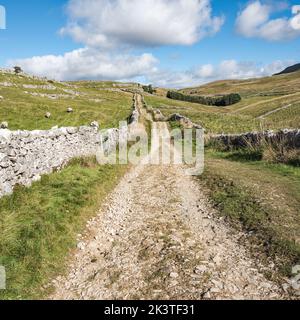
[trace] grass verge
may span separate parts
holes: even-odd
[[[19,187],[15,190],[14,194],[0,199],[0,264],[6,268],[7,276],[7,290],[0,292],[0,299],[39,299],[48,293],[40,289],[53,277],[64,270],[66,258],[71,249],[76,247],[76,235],[84,229],[87,220],[93,216],[106,196],[114,187],[127,170],[127,166],[99,166],[95,159],[75,159],[63,170],[47,176],[43,176],[41,181],[33,184],[31,188]]]
[[[253,253],[261,258],[271,257],[275,262],[279,272],[283,275],[290,275],[293,266],[300,262],[300,218],[299,214],[300,200],[300,169],[282,164],[272,164],[245,157],[241,159],[233,154],[209,150],[206,159],[206,169],[204,175],[200,177],[201,182],[205,185],[214,204],[222,216],[226,217],[233,226],[246,231],[252,244]]]

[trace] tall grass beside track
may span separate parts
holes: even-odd
[[[127,166],[113,165],[99,166],[94,158],[73,160],[68,166],[61,171],[42,177],[41,181],[33,184],[30,188],[18,187],[12,195],[0,199],[0,264],[6,268],[7,278],[7,290],[0,291],[0,299],[40,299],[50,292],[42,289],[51,279],[64,270],[68,256],[77,244],[76,239],[77,234],[83,232],[87,221],[96,214],[103,201],[127,170]]]

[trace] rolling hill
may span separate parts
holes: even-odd
[[[242,96],[242,101],[234,105],[223,108],[210,107],[198,104],[171,100],[161,96],[162,90],[159,90],[159,96],[151,96],[147,95],[145,99],[149,106],[160,109],[166,116],[176,113],[180,113],[190,118],[195,122],[201,124],[208,132],[217,133],[239,133],[257,130],[293,128],[300,128],[300,71],[297,72],[270,77],[259,78],[243,80],[228,80],[218,81],[203,85],[198,87],[179,90],[179,92],[188,95],[199,95],[203,96],[212,95],[219,95],[233,93],[238,93]]]

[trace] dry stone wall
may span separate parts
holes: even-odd
[[[60,168],[72,158],[82,156],[88,156],[94,154],[97,146],[97,133],[96,129],[87,127],[79,128],[63,128],[46,131],[18,131],[0,130],[0,196],[11,193],[16,184],[29,186],[33,181],[40,179],[41,175],[49,173]]]
[[[99,132],[97,127],[91,126],[59,128],[55,128],[45,131],[11,131],[7,129],[0,130],[0,197],[12,193],[14,186],[19,185],[30,186],[32,182],[39,180],[43,174],[47,174],[60,169],[72,159],[78,157],[92,156],[96,155],[98,148],[102,146],[103,150],[107,153],[115,149],[120,139],[121,141],[127,138],[128,130],[132,130],[137,123],[139,117],[136,105],[136,101],[134,100],[135,109],[131,118],[129,127],[124,126],[123,128],[119,129],[114,128]]]
[[[207,141],[221,143],[226,146],[239,148],[240,147],[246,147],[250,145],[254,145],[258,146],[265,142],[275,144],[281,143],[292,148],[296,149],[300,148],[300,129],[286,129],[278,131],[253,132],[243,134],[213,135],[207,136]]]
[[[175,122],[177,122],[185,128],[192,128],[199,129],[203,129],[202,126],[199,125],[194,123],[188,118],[179,114],[172,114],[168,119],[168,121]]]

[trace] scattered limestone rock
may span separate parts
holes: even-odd
[[[50,85],[37,85],[27,84],[23,84],[23,88],[28,89],[36,89],[51,90],[56,90],[56,87],[52,85],[48,84]]]
[[[97,121],[93,121],[90,126],[95,128],[99,129],[100,127],[99,123]]]
[[[2,82],[1,81],[0,86],[6,87],[10,87],[15,86],[13,83],[5,81],[6,82]]]
[[[211,299],[211,295],[209,290],[208,292],[205,293],[203,297],[205,299]]]
[[[174,272],[172,272],[171,274],[170,272],[170,277],[174,279],[178,278],[179,277],[178,273]]]
[[[157,121],[165,121],[165,117],[164,116],[160,110],[155,110],[153,113],[154,120]]]
[[[45,116],[47,119],[51,118],[51,113],[49,112],[48,111],[45,115]]]
[[[68,108],[67,109],[67,113],[73,113],[75,111],[70,107]]]
[[[3,129],[7,129],[8,127],[8,122],[5,121],[1,123],[0,128]]]
[[[4,98],[4,97],[0,95],[0,100],[3,100]]]
[[[195,274],[201,274],[207,272],[207,267],[203,265],[196,267],[195,272],[194,270]]]
[[[80,250],[84,250],[86,246],[85,245],[83,242],[79,242],[81,243],[78,243],[77,248]]]

